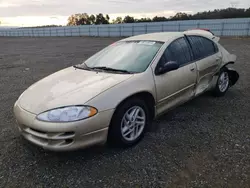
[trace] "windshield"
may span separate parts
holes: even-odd
[[[136,72],[136,73],[145,71],[157,53],[161,47],[163,43],[158,42],[146,41],[125,41],[123,42],[118,42],[111,45],[107,47],[101,51],[97,53],[85,61],[84,64],[89,68],[95,68],[102,67],[114,69],[118,70],[122,70],[130,72]]]

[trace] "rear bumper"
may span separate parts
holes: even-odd
[[[231,68],[228,68],[227,66],[230,81],[230,86],[232,86],[236,84],[239,79],[239,75],[237,71],[235,69]]]
[[[66,123],[54,123],[44,122],[37,120],[35,115],[23,109],[16,103],[14,107],[14,112],[16,119],[18,123],[18,128],[21,133],[24,137],[26,139],[32,143],[41,147],[48,150],[57,151],[65,151],[74,150],[87,147],[98,144],[104,144],[107,139],[109,123],[113,114],[114,110],[110,110],[99,113],[93,117],[81,121]]]

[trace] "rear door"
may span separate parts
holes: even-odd
[[[211,40],[205,37],[189,35],[187,37],[191,46],[193,52],[194,58],[194,60],[197,66],[197,72],[198,74],[197,79],[197,83],[195,91],[195,95],[197,95],[205,91],[208,87],[212,80],[214,75],[217,71],[222,60],[222,56],[218,49],[217,45]]]

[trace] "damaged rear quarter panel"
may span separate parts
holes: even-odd
[[[220,69],[224,67],[226,67],[228,71],[230,80],[230,86],[231,86],[235,85],[239,78],[239,74],[238,73],[235,69],[227,67],[227,65],[235,63],[237,59],[237,56],[234,54],[230,54],[224,47],[219,44],[218,45],[220,50],[222,54],[222,60]]]

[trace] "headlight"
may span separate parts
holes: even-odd
[[[50,122],[71,122],[80,120],[88,118],[97,114],[97,110],[95,108],[87,106],[71,106],[67,107],[59,108],[47,111],[40,114],[37,117],[38,120]]]

